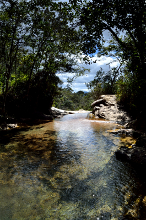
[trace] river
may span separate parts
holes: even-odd
[[[34,219],[41,220],[109,220],[146,219],[146,186],[145,184],[130,165],[121,162],[117,160],[114,153],[119,146],[125,142],[121,137],[112,134],[107,130],[116,129],[117,125],[103,121],[97,121],[86,119],[87,113],[80,113],[65,116],[61,119],[57,119],[51,122],[1,132],[0,143],[0,220],[21,220],[25,219],[30,220]]]

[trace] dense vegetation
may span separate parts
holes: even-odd
[[[88,88],[90,91],[91,96],[95,99],[94,100],[100,97],[100,95],[105,94],[115,94],[117,93],[118,85],[118,78],[120,73],[119,73],[118,69],[114,68],[106,72],[104,72],[102,68],[98,71],[97,71],[95,76],[93,80],[86,84]]]
[[[102,0],[92,0],[84,4],[80,11],[78,9],[78,15],[80,18],[79,23],[84,27],[83,31],[84,49],[83,47],[85,53],[90,53],[95,52],[98,47],[100,56],[101,55],[113,56],[119,59],[120,63],[120,67],[121,77],[119,77],[117,90],[119,99],[125,106],[130,113],[135,117],[146,119],[145,113],[146,109],[146,105],[143,104],[146,98],[146,75],[145,71],[146,65],[146,4],[144,0],[136,0],[132,1],[122,0],[118,1],[112,0],[108,1]],[[108,43],[105,47],[103,33],[104,30],[108,30],[113,38]],[[72,1],[75,8],[80,7],[80,1]]]
[[[70,25],[74,18],[74,13],[70,5],[66,3],[42,0],[41,1],[37,0],[28,1],[24,0],[19,1],[15,0],[1,0],[0,3],[0,69],[0,114],[6,115],[8,113],[17,115],[21,113],[26,115],[35,110],[43,111],[47,112],[53,102],[54,97],[58,94],[59,90],[58,85],[62,83],[55,73],[60,72],[72,72],[78,75],[82,74],[83,70],[78,68],[76,61],[75,61],[81,51],[81,46],[79,30],[77,30],[71,25]]]
[[[82,91],[75,92],[69,87],[66,88],[62,89],[59,96],[58,96],[54,99],[54,103],[53,103],[55,107],[66,110],[73,110],[71,111],[82,109],[87,110],[91,110],[91,104],[94,100],[93,95],[91,92],[86,93]]]
[[[76,94],[65,89],[60,92],[60,88],[61,82],[55,73],[60,72],[72,72],[78,75],[83,74],[84,70],[78,68],[75,57],[79,56],[82,51],[87,55],[94,53],[98,50],[98,55],[112,56],[119,60],[120,64],[118,68],[105,73],[101,70],[97,72],[94,80],[87,85],[91,90],[92,95],[95,99],[102,93],[117,93],[119,100],[134,117],[143,118],[146,122],[146,105],[143,104],[146,98],[146,75],[145,71],[146,65],[146,4],[144,0],[121,0],[117,1],[113,0],[108,1],[102,0],[85,1],[75,0],[70,0],[70,4],[64,2],[41,0],[32,0],[28,1],[24,0],[0,0],[0,78],[0,114],[4,115],[12,113],[17,115],[21,112],[26,114],[37,109],[39,111],[47,112],[50,107],[53,103],[58,107],[64,107],[72,109],[78,108],[82,108],[86,109],[88,105],[84,107],[80,100],[89,99],[88,95],[81,93]],[[109,31],[112,37],[105,45],[105,40],[102,35],[105,30]],[[78,106],[73,102],[80,102]]]

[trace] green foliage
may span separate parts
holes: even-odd
[[[37,111],[45,113],[49,113],[49,110],[53,103],[53,100],[55,96],[59,94],[59,89],[58,84],[62,83],[58,77],[54,74],[52,74],[52,72],[41,70],[34,75],[30,82],[29,96],[28,93],[28,82],[27,80],[23,80],[18,82],[13,85],[8,93],[8,101],[7,112],[16,116],[21,116],[21,114],[25,116],[31,115],[32,114]]]
[[[94,99],[94,100],[99,98],[101,94],[115,94],[117,90],[117,81],[119,74],[119,73],[118,69],[114,68],[111,70],[107,72],[104,72],[101,67],[101,69],[98,71],[97,72],[95,78],[87,84],[88,89],[91,89],[91,93]]]
[[[80,1],[72,1],[74,8],[78,7],[78,13],[80,17],[80,25],[84,28],[83,35],[82,39],[84,44],[83,50],[86,54],[90,54],[95,52],[98,47],[100,55],[113,56],[119,59],[122,75],[123,78],[119,79],[118,84],[118,97],[124,104],[131,113],[136,117],[140,115],[144,115],[146,110],[143,103],[146,97],[146,75],[145,71],[146,67],[146,12],[146,6],[145,1],[141,0],[121,0],[117,1],[113,0],[108,1],[102,0],[84,1],[83,7],[80,7]],[[105,40],[103,37],[103,31],[107,30],[110,32],[112,39],[105,48]],[[124,36],[119,36],[122,31]],[[100,84],[98,89],[100,93]]]
[[[70,87],[62,89],[62,90],[59,96],[55,98],[53,105],[57,108],[67,110],[71,110],[73,111],[81,109],[87,110],[91,110],[91,103],[94,101],[90,93],[84,93],[83,91],[79,91],[75,93]]]
[[[58,78],[55,74],[58,72],[73,72],[77,75],[83,74],[84,69],[79,69],[75,58],[77,58],[81,48],[80,34],[80,30],[77,30],[74,26],[70,25],[74,18],[75,14],[72,9],[71,5],[64,2],[58,2],[42,0],[42,1],[37,0],[29,1],[22,0],[18,1],[14,0],[0,0],[0,45],[1,43],[0,52],[0,89],[3,99],[3,107],[2,111],[5,116],[6,110],[8,111],[10,107],[9,101],[10,103],[10,97],[16,102],[18,107],[23,106],[19,102],[21,103],[21,98],[26,97],[25,102],[25,109],[31,107],[33,102],[34,106],[46,105],[41,102],[47,102],[47,98],[51,105],[53,97],[58,93],[58,86],[59,82]]]
[[[90,47],[91,46],[94,48],[102,46],[101,44],[101,40],[103,36],[103,31],[108,30],[119,45],[121,47],[121,51],[126,54],[131,54],[131,50],[134,49],[129,50],[132,45],[140,60],[140,56],[139,52],[142,53],[144,52],[145,44],[145,28],[146,15],[145,10],[146,6],[144,0],[137,0],[131,1],[123,0],[117,1],[113,0],[109,1],[100,0],[100,1],[95,0],[86,3],[81,9],[80,14],[80,23],[85,26],[84,39],[85,51],[89,53]],[[125,42],[124,38],[122,39],[119,34],[120,31],[125,31],[124,35],[125,34],[130,36],[131,42],[129,45]]]
[[[117,82],[117,97],[119,101],[130,114],[135,118],[142,119],[142,117],[144,122],[146,119],[145,113],[146,109],[144,102],[144,101],[146,98],[146,94],[145,90],[146,86],[146,81],[144,80],[139,80],[136,76],[134,77],[133,75],[129,76],[131,74],[128,74],[128,76],[120,77],[120,78]]]

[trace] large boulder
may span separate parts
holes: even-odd
[[[114,121],[120,124],[124,124],[129,122],[130,118],[126,113],[126,112],[119,108],[119,106],[116,99],[116,95],[102,95],[99,100],[94,101],[91,105],[93,107],[93,111],[92,112],[95,116],[95,118],[102,118],[107,120]]]
[[[54,107],[51,107],[51,110],[53,117],[61,117],[68,114],[68,112],[64,110],[59,109]]]
[[[99,104],[103,104],[107,101],[104,99],[99,99],[95,101],[91,104],[92,107],[97,106],[101,105]]]

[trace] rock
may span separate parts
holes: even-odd
[[[105,113],[104,112],[100,113],[100,112],[96,115],[100,118],[106,119]]]
[[[114,103],[113,103],[109,101],[110,102],[106,102],[106,105],[114,106],[116,104]]]
[[[126,121],[126,115],[124,114],[122,114],[118,116],[117,119],[119,119],[123,121]]]
[[[11,128],[16,128],[17,126],[17,124],[7,124],[7,127],[13,129]]]
[[[12,129],[17,127],[17,124],[8,124],[4,123],[6,124],[1,124],[1,129],[3,130]]]
[[[3,130],[7,130],[8,128],[6,123],[2,124],[1,125],[1,129]]]
[[[125,111],[119,109],[118,103],[117,103],[116,99],[116,95],[102,95],[101,98],[92,103],[91,105],[93,108],[93,115],[94,113],[95,117],[102,118],[107,120],[114,121],[117,123],[122,124],[128,123],[130,121],[130,117],[128,117]]]
[[[51,110],[53,117],[61,117],[68,114],[68,112],[64,110],[59,109],[54,107],[51,107]]]
[[[133,136],[133,130],[131,129],[121,129],[117,130],[114,130],[109,133],[115,134],[119,134],[127,136]]]
[[[100,108],[101,107],[96,106],[95,105],[92,112],[96,117],[99,112]]]
[[[130,163],[134,166],[138,168],[144,168],[145,170],[146,162],[146,148],[142,147],[138,147],[135,145],[133,145],[132,148],[128,148],[123,146],[115,152],[116,157],[117,159],[122,161],[126,161]]]
[[[94,109],[94,111],[99,110],[101,108],[97,106],[95,106]]]
[[[129,162],[131,164],[141,172],[145,171],[146,163],[146,134],[142,135],[142,131],[137,131],[137,129],[139,125],[138,121],[136,120],[131,121],[131,119],[124,110],[121,109],[116,100],[116,96],[114,95],[105,95],[100,97],[102,98],[98,100],[97,100],[91,104],[94,109],[93,108],[94,115],[98,118],[103,118],[107,120],[114,121],[119,124],[124,125],[124,128],[122,128],[118,130],[113,131],[110,133],[128,136],[133,136],[131,137],[137,138],[136,144],[132,145],[129,147],[123,146],[118,149],[115,153],[117,159],[123,161]],[[95,107],[98,106],[98,108]],[[99,108],[100,105],[100,110]]]
[[[128,123],[127,122],[125,126],[127,127],[125,128],[134,128],[135,129],[136,128],[137,120],[138,119],[130,121]]]
[[[91,104],[92,107],[96,106],[100,106],[98,105],[105,103],[107,101],[104,99],[99,99],[95,101]]]
[[[72,111],[68,111],[68,114],[74,114],[74,112]]]
[[[96,116],[92,113],[88,113],[87,116],[88,119],[94,119],[95,117]]]
[[[116,157],[118,160],[125,161],[130,161],[131,159],[131,149],[129,149],[126,147],[122,146],[120,149],[115,152]]]
[[[98,111],[96,111],[94,112],[93,113],[96,118],[100,118],[98,116],[99,112]]]

